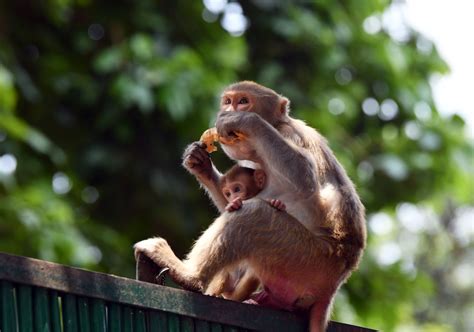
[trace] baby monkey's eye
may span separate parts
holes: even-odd
[[[235,188],[234,186],[234,192],[236,193],[241,191],[240,187],[236,186]]]
[[[224,103],[226,105],[232,104],[231,103],[231,99],[229,98],[225,98]]]
[[[223,194],[227,197],[230,197],[231,195],[232,194],[228,191]]]
[[[239,104],[248,104],[249,102],[248,98],[244,97],[239,100]]]

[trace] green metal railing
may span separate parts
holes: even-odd
[[[108,332],[183,331],[307,331],[307,319],[293,313],[228,301],[182,290],[100,273],[93,272],[29,258],[0,253],[0,332],[50,331],[55,332]],[[331,322],[328,331],[374,331],[372,330]]]

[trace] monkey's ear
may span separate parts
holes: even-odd
[[[260,169],[256,169],[254,172],[254,179],[256,184],[259,189],[263,189],[266,180],[266,176],[264,171]]]
[[[280,114],[285,115],[283,114],[288,114],[290,109],[290,102],[288,98],[282,96],[281,98],[280,96]]]

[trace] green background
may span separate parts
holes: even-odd
[[[230,12],[210,13],[201,1],[180,1],[124,0],[103,2],[84,0],[0,1],[0,250],[130,277],[134,274],[132,243],[156,234],[165,237],[181,257],[217,214],[194,179],[180,166],[183,149],[214,122],[220,91],[231,82],[249,78],[272,88],[291,99],[292,115],[305,121],[324,135],[357,186],[368,213],[369,245],[361,266],[337,296],[333,319],[390,331],[468,331],[474,328],[474,287],[472,279],[474,194],[473,145],[461,116],[441,116],[434,105],[429,78],[449,71],[430,40],[407,27],[401,38],[379,23],[390,0],[241,1],[242,14],[233,14],[247,19],[246,31],[229,33],[220,22]],[[219,150],[212,158],[222,171],[231,164]]]

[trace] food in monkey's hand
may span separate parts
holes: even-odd
[[[217,130],[214,126],[213,128],[207,129],[201,136],[200,141],[206,144],[206,152],[211,153],[218,150],[214,143],[218,141],[218,135]]]
[[[232,138],[224,138],[223,136],[219,136],[215,127],[208,129],[201,135],[200,141],[206,144],[206,152],[211,153],[218,150],[214,143],[218,141],[224,144],[229,145],[236,143],[237,141],[245,139],[247,137],[243,134],[238,132],[233,132]]]

